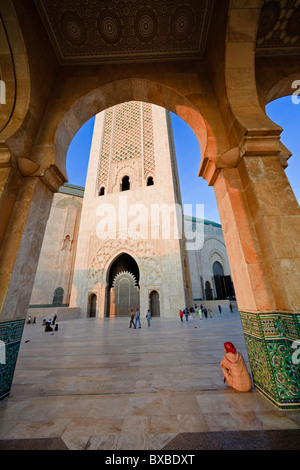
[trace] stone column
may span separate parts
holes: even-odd
[[[6,222],[5,232],[0,249],[0,283],[1,287],[0,298],[0,336],[2,352],[5,348],[5,361],[2,353],[0,366],[0,399],[9,395],[23,330],[37,266],[44,233],[51,205],[53,193],[65,182],[55,167],[50,167],[45,173],[43,177],[23,177],[18,174],[18,186],[9,199],[9,191],[4,190],[10,185],[9,174],[3,184],[2,196],[0,201],[1,211],[6,204],[6,199],[12,202]]]
[[[300,344],[300,209],[280,162],[279,156],[256,151],[252,148],[251,152],[246,153],[236,166],[221,169],[214,186],[240,312],[255,387],[280,409],[300,408],[300,369],[296,352]]]

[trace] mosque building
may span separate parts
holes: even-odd
[[[103,111],[96,116],[85,188],[65,183],[54,196],[41,252],[28,312],[32,316],[52,316],[55,309],[66,318],[79,317],[116,317],[129,316],[130,311],[137,308],[146,313],[149,308],[153,316],[170,317],[178,315],[178,309],[189,308],[204,301],[222,300],[235,295],[221,225],[216,223],[183,215],[181,197],[170,113],[164,108],[152,104],[140,102],[126,102]]]

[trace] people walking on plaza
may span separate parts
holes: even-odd
[[[180,309],[179,314],[181,322],[183,322],[183,311],[181,310]]]
[[[221,315],[222,309],[221,305],[218,305],[219,312]]]
[[[135,317],[135,323],[134,328],[135,330],[138,322],[139,324],[139,328],[141,328],[140,317],[140,312],[138,308],[136,308]]]
[[[186,319],[187,322],[188,320],[189,313],[187,307],[186,309],[185,307],[184,312]]]
[[[206,319],[207,317],[207,309],[204,307],[203,312]]]
[[[199,316],[200,320],[202,320],[202,316],[203,312],[202,313],[202,308],[200,307],[198,311]]]
[[[248,392],[252,388],[252,384],[250,375],[248,371],[242,354],[238,352],[234,346],[231,342],[225,342],[224,345],[224,355],[222,360],[220,364],[221,365],[224,377],[224,383],[226,382],[229,387],[233,388],[238,391],[243,392]]]
[[[149,309],[148,310],[148,311],[146,315],[146,318],[148,323],[148,327],[150,327],[151,315],[151,313]]]
[[[134,321],[135,315],[133,311],[133,309],[131,309],[130,314],[130,324],[129,328],[133,327],[132,326],[134,327]]]
[[[230,303],[229,305],[231,312],[233,312],[233,306],[231,302]]]
[[[210,318],[212,318],[212,312],[210,306],[207,310]]]

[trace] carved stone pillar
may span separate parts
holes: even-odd
[[[250,139],[241,150],[242,158],[234,167],[222,168],[215,182],[214,186],[237,297],[255,387],[280,409],[300,408],[300,370],[296,351],[300,346],[300,209],[281,164],[279,153],[263,151],[263,145],[258,149],[257,141]],[[265,141],[265,149],[269,148]]]
[[[63,184],[64,180],[55,167],[50,167],[45,173],[43,177],[35,176],[22,177],[19,173],[15,176],[13,186],[11,175],[15,170],[6,168],[6,182],[2,181],[3,185],[2,196],[0,200],[1,210],[6,207],[8,202],[11,203],[6,217],[4,234],[0,250],[0,337],[2,349],[5,349],[5,362],[2,355],[2,363],[0,363],[0,399],[8,396],[10,390],[30,298],[44,233],[51,205],[53,193]]]

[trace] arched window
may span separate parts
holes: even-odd
[[[105,188],[103,187],[102,186],[99,192],[99,196],[101,196],[105,195]]]
[[[149,176],[147,180],[147,186],[151,186],[154,185],[154,180],[152,176]]]
[[[205,286],[205,292],[206,300],[213,300],[213,295],[210,282],[208,281],[206,281]]]
[[[60,306],[63,304],[64,290],[62,287],[59,287],[55,289],[53,297],[52,305],[55,306]]]
[[[88,311],[89,317],[96,317],[96,313],[97,299],[97,295],[93,293],[90,296],[89,300]]]
[[[154,316],[159,317],[160,315],[160,304],[159,293],[155,290],[150,293],[149,303],[150,311],[153,317]]]
[[[218,300],[225,299],[234,295],[234,289],[230,275],[224,275],[224,272],[223,267],[220,263],[216,261],[213,265],[213,269],[214,281],[216,290],[217,298]]]
[[[121,187],[121,191],[126,191],[130,189],[130,183],[129,176],[124,176],[122,179]]]
[[[215,263],[214,261],[213,268],[213,272],[214,276],[224,276],[224,273],[222,265],[217,261]]]

